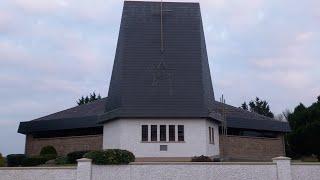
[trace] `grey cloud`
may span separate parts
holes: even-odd
[[[258,96],[269,100],[272,106],[272,110],[278,113],[287,108],[292,108],[301,101],[307,104],[311,103],[317,95],[320,85],[314,82],[319,82],[319,74],[316,76],[319,53],[316,49],[319,45],[319,33],[320,25],[316,20],[320,13],[316,10],[319,4],[316,0],[306,2],[298,1],[258,1],[251,3],[254,1],[202,1],[202,8],[206,27],[210,27],[210,31],[206,31],[206,36],[211,64],[211,68],[215,87],[216,95],[225,94],[229,103],[239,106],[244,100],[248,100]]]
[[[116,14],[120,15],[121,11],[121,2],[114,0],[109,1],[101,0],[88,1],[86,0],[54,0],[50,1],[28,0],[13,0],[11,3],[13,7],[17,8],[23,11],[26,15],[45,16],[54,16],[61,17],[64,19],[69,19],[69,18],[83,22],[87,22],[104,23],[109,21],[114,21],[115,17],[110,16],[110,14]]]

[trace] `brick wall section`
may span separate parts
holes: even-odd
[[[220,135],[220,153],[223,158],[227,160],[238,160],[261,161],[271,161],[271,158],[285,155],[284,150],[283,135],[278,138],[258,138],[252,137],[230,136],[224,136]],[[102,149],[103,135],[78,136],[68,137],[46,138],[33,138],[32,135],[27,135],[26,140],[26,155],[39,155],[42,147],[49,145],[51,145],[55,147],[59,155],[65,155],[70,152],[84,150],[98,150]]]
[[[284,149],[284,145],[283,136],[279,136],[279,138],[263,138],[253,137],[231,136],[226,136],[220,135],[220,154],[223,159],[228,160],[235,161],[239,160],[258,161],[271,161],[272,158],[285,155]]]
[[[101,135],[79,136],[67,137],[45,138],[33,138],[32,135],[27,135],[26,140],[26,148],[25,150],[27,155],[39,155],[40,152],[43,146],[51,145],[54,146],[58,153],[58,155],[65,155],[69,153],[69,152],[85,150],[98,150],[102,149],[103,136]]]

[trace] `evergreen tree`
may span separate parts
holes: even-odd
[[[78,98],[77,104],[80,105],[85,104],[101,99],[101,95],[99,93],[97,96],[95,92],[91,93],[93,94],[90,93],[89,95],[84,97],[83,95],[79,100]]]
[[[95,100],[97,100],[97,98],[95,92],[94,92],[91,94],[90,95],[89,101],[91,102]]]
[[[245,101],[241,106],[242,109],[247,110],[248,110],[248,106]]]
[[[86,103],[85,102],[85,100],[83,96],[77,101],[78,106],[79,105]]]
[[[289,114],[288,118],[292,131],[286,135],[286,151],[289,157],[298,158],[302,156],[307,156],[314,155],[318,156],[319,161],[320,159],[320,140],[319,142],[320,136],[320,102],[318,97],[318,101],[314,103],[309,107],[305,106],[301,103],[295,108],[293,112]]]
[[[263,100],[260,100],[257,96],[256,99],[249,102],[249,108],[246,102],[244,102],[241,106],[242,109],[247,110],[272,118],[274,118],[274,114],[271,112],[270,107],[267,101]]]
[[[90,99],[87,95],[85,98],[85,104],[90,102]]]

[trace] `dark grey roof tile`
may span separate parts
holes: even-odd
[[[98,123],[101,117],[99,115],[104,112],[104,107],[105,103],[108,103],[108,98],[102,98],[104,99],[95,102],[80,106],[75,107],[67,110],[55,113],[52,115],[41,118],[31,121],[21,122],[19,128],[19,132],[24,134],[29,133],[40,131],[62,130],[69,129],[74,129],[103,126]],[[249,129],[264,130],[284,132],[291,131],[288,122],[282,122],[254,113],[243,110],[239,108],[217,102],[215,102],[215,109],[219,113],[223,105],[226,110],[227,127],[238,128]],[[111,112],[109,112],[111,117],[116,117],[119,113],[120,108]],[[91,113],[89,117],[87,113],[83,113],[80,117],[78,113],[72,115],[72,113],[81,111],[84,112],[88,112],[88,110],[95,113]],[[120,113],[124,118],[128,118],[125,113]],[[139,117],[138,114],[134,114],[133,117]],[[186,118],[192,118],[191,116]]]
[[[164,51],[161,53],[161,37],[160,6],[160,2],[137,2],[125,1],[121,23],[117,49],[108,96],[110,100],[106,107],[106,113],[102,118],[102,122],[119,117],[204,117],[211,118],[210,114],[212,113],[209,107],[213,106],[214,96],[211,79],[200,11],[199,3],[163,3],[163,9],[167,10],[163,16],[163,33]],[[108,112],[118,108],[117,113],[112,112],[110,117]]]

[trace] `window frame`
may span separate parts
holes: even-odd
[[[141,141],[144,142],[148,142],[149,140],[149,134],[148,129],[149,131],[149,126],[147,125],[141,125]],[[144,129],[145,128],[147,129]]]
[[[208,127],[209,131],[209,142],[211,145],[212,141],[212,137],[211,132],[212,134],[211,129],[211,127],[210,126]]]
[[[159,126],[160,136],[160,142],[163,141],[161,142],[166,142],[167,140],[167,125],[161,125]]]
[[[169,142],[175,142],[176,140],[176,125],[169,125]]]
[[[178,137],[177,141],[180,142],[184,142],[185,140],[185,134],[184,125],[177,125],[178,130],[177,133]]]
[[[150,130],[151,130],[150,133],[151,136],[150,139],[151,142],[157,142],[158,140],[158,125],[151,125]]]
[[[179,124],[142,124],[141,126],[140,124],[141,130],[141,143],[184,143],[185,141],[185,125]]]
[[[215,138],[214,133],[214,127],[211,127],[211,143],[214,144],[215,144],[215,141],[214,136]]]

